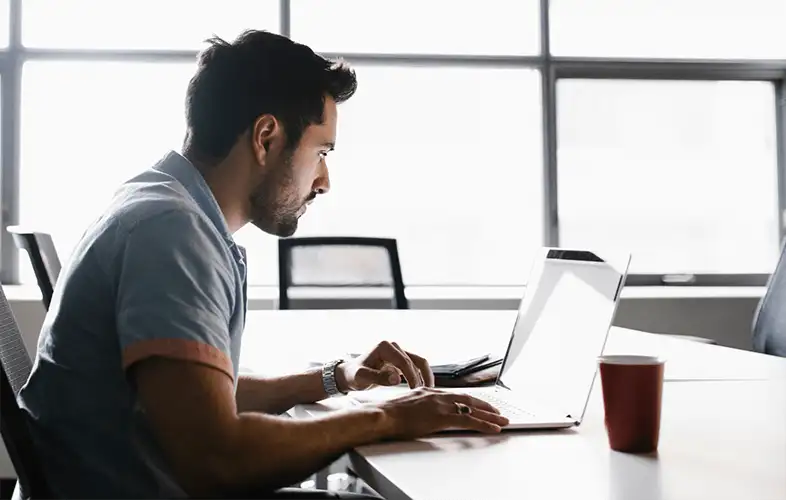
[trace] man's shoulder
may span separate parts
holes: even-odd
[[[177,246],[194,246],[209,255],[212,250],[222,252],[223,238],[182,184],[172,177],[154,170],[148,170],[123,184],[116,192],[103,214],[88,231],[83,241],[86,246],[94,248],[103,254],[116,256],[128,245],[135,240],[145,240],[147,249],[152,256],[157,248],[173,250]]]
[[[173,177],[161,172],[152,169],[144,172],[124,183],[116,192],[105,215],[106,219],[112,220],[126,229],[131,230],[141,223],[154,224],[163,217],[170,218],[175,217],[189,218],[200,214],[200,208],[182,184]]]

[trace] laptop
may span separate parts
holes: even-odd
[[[598,253],[588,250],[575,250],[559,248],[544,248],[536,255],[497,379],[492,387],[451,388],[444,390],[464,393],[489,402],[511,421],[503,430],[567,428],[581,425],[597,371],[597,358],[602,354],[628,272],[631,257],[629,253]],[[354,393],[347,398],[351,404],[399,396],[408,387],[383,388],[378,394]],[[300,409],[311,415],[315,415],[314,404]]]

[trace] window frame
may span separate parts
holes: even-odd
[[[426,54],[383,54],[323,53],[329,57],[342,57],[350,63],[444,66],[448,65],[528,68],[538,70],[541,76],[542,144],[543,149],[544,231],[542,243],[548,246],[559,246],[557,163],[557,118],[556,87],[559,79],[714,80],[768,81],[775,86],[777,153],[778,211],[778,237],[781,242],[786,234],[786,88],[786,59],[768,60],[741,60],[645,59],[552,56],[550,48],[549,0],[539,0],[540,54],[533,56],[481,56]],[[0,214],[0,281],[4,284],[19,284],[19,253],[5,228],[20,221],[19,193],[22,68],[25,62],[32,60],[192,62],[198,51],[178,50],[69,50],[25,48],[22,44],[22,0],[9,0],[9,39],[7,48],[0,51],[0,164],[2,206]],[[765,286],[770,274],[631,274],[626,283],[635,286]],[[279,33],[290,37],[291,29],[290,0],[279,0]]]

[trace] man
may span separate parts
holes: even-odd
[[[164,498],[273,492],[307,477],[353,447],[381,440],[416,438],[451,426],[494,433],[507,423],[493,407],[468,396],[436,391],[427,361],[394,343],[384,342],[362,357],[279,379],[238,376],[238,358],[246,311],[246,254],[230,236],[249,222],[270,234],[292,236],[309,203],[330,189],[326,158],[336,143],[337,105],[353,96],[357,85],[354,72],[344,65],[331,62],[285,37],[251,30],[230,43],[214,38],[200,57],[197,70],[188,87],[186,100],[187,132],[182,154],[171,152],[150,169],[123,184],[102,216],[87,230],[61,274],[41,334],[33,374],[19,396],[54,496],[70,498]],[[402,376],[415,391],[397,399],[311,420],[296,420],[278,415],[296,404],[316,401],[348,390],[364,390],[374,384],[397,384]]]

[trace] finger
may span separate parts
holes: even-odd
[[[426,359],[422,357],[407,351],[405,352],[419,371],[421,375],[424,385],[428,387],[434,387],[435,383],[435,380],[432,369]]]
[[[375,370],[371,368],[362,366],[357,371],[355,377],[361,381],[368,384],[374,384],[388,386],[398,385],[401,381],[401,374],[393,367],[388,368],[387,366],[381,370]]]
[[[490,412],[498,414],[501,412],[490,404],[484,401],[465,394],[453,394],[451,397],[451,401],[455,402],[462,403],[471,407],[484,410]]]
[[[461,415],[457,414],[449,416],[448,420],[450,421],[450,427],[477,431],[485,433],[499,433],[501,430],[501,426],[494,423],[477,418],[472,415]]]
[[[388,363],[400,370],[406,379],[410,388],[414,388],[419,385],[420,380],[417,371],[409,357],[390,343],[384,342],[380,346],[380,354],[384,362]]]
[[[404,378],[402,372],[397,368],[393,365],[389,363],[385,363],[380,371],[385,372],[390,377],[390,381],[396,384],[400,384],[404,382]]]
[[[471,413],[471,416],[483,421],[489,422],[496,425],[503,427],[509,424],[509,419],[497,413],[489,412],[485,410],[474,408]]]
[[[410,353],[401,348],[396,342],[391,342],[392,346],[402,353],[408,359],[412,365],[415,372],[418,377],[417,382],[417,387],[426,386],[424,376],[419,367],[415,362],[415,360],[411,357]]]

